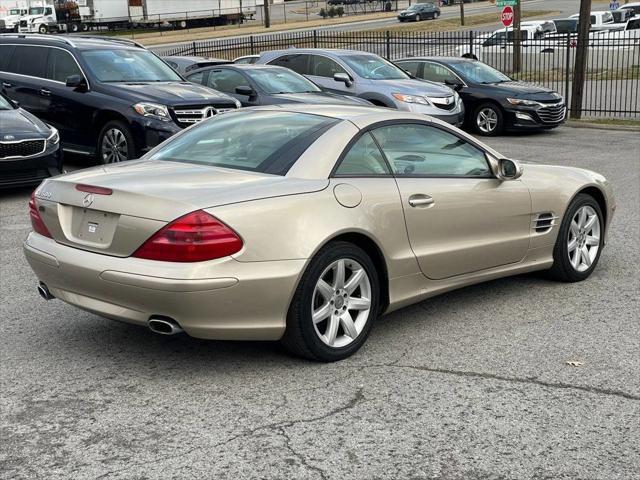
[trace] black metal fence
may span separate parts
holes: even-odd
[[[465,56],[478,59],[506,73],[515,79],[531,82],[556,90],[564,96],[570,105],[571,88],[577,41],[575,36],[569,34],[550,36],[533,40],[524,40],[521,44],[521,67],[517,72],[513,70],[514,46],[505,36],[490,37],[486,32],[434,32],[356,31],[344,32],[316,30],[261,35],[193,42],[169,49],[155,49],[161,55],[197,55],[230,59],[269,50],[296,48],[329,48],[352,49],[375,53],[391,60],[417,56]],[[583,97],[582,113],[589,116],[610,117],[640,117],[640,30],[624,32],[611,32],[592,35],[589,41],[586,82]]]

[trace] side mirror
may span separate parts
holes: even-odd
[[[447,79],[444,81],[445,85],[446,85],[457,91],[460,91],[463,87],[464,86],[462,83],[452,80]]]
[[[523,169],[521,165],[516,161],[511,159],[501,158],[496,161],[495,165],[494,172],[497,178],[504,181],[509,180],[513,180],[517,179],[521,177],[523,173]]]
[[[349,88],[352,84],[352,80],[348,74],[344,73],[335,73],[333,77],[335,82],[340,82],[344,83]]]
[[[72,75],[68,77],[67,77],[65,82],[66,86],[72,88],[76,89],[80,89],[84,87],[86,87],[86,82],[84,78],[80,75]]]
[[[250,97],[255,97],[256,93],[255,92],[250,86],[245,85],[243,86],[239,86],[235,88],[235,93],[239,95],[242,95]]]

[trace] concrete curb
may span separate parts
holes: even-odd
[[[640,132],[640,123],[638,126],[621,124],[617,125],[613,124],[605,124],[593,123],[578,121],[566,121],[565,126],[573,128],[597,129],[604,130],[621,131]]]

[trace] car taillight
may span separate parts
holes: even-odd
[[[243,245],[241,238],[230,228],[211,215],[201,210],[197,210],[177,219],[162,228],[151,237],[134,253],[133,257],[153,260],[173,262],[194,262],[210,260],[227,256],[239,251]]]
[[[44,223],[41,217],[35,202],[35,190],[31,195],[29,202],[29,213],[32,226],[34,232],[47,237],[52,238],[52,237],[48,229]]]

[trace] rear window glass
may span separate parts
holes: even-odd
[[[206,121],[190,129],[183,134],[165,143],[150,159],[155,160],[191,163],[280,175],[284,175],[306,149],[329,128],[339,122],[336,119],[303,113],[262,111],[258,112],[250,112],[227,113]]]

